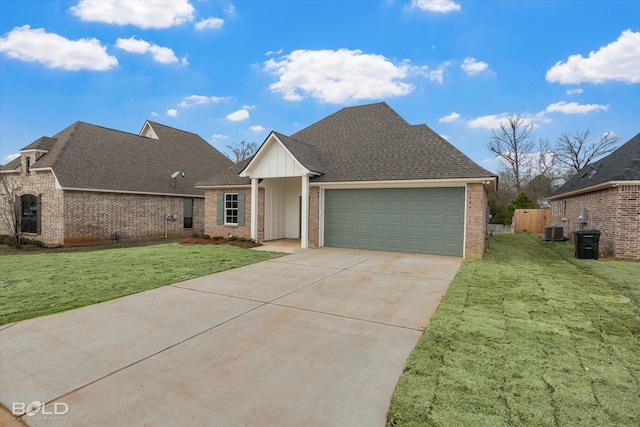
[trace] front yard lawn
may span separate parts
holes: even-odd
[[[410,356],[393,398],[387,422],[390,426],[640,426],[640,262],[578,260],[573,257],[573,246],[569,243],[544,242],[537,236],[518,233],[493,237],[483,259],[464,262],[421,339]]]
[[[227,245],[197,245],[187,246],[173,243],[150,246],[75,252],[45,253],[33,254],[24,253],[0,256],[0,324],[46,315],[92,304],[225,270],[269,259],[273,256],[268,252],[249,250]]]

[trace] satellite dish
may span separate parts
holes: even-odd
[[[178,178],[177,177],[180,173],[180,171],[178,171],[174,172],[171,176],[172,179]]]

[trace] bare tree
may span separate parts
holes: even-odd
[[[19,250],[21,245],[20,208],[20,196],[19,198],[20,186],[14,181],[9,179],[6,175],[0,174],[0,228],[7,230],[14,241],[15,248]]]
[[[259,147],[256,142],[247,143],[244,141],[242,141],[233,145],[226,145],[232,152],[235,159],[229,156],[229,158],[237,163],[241,162],[249,158],[255,154]]]
[[[501,158],[506,165],[507,171],[514,184],[517,195],[522,191],[523,180],[527,180],[523,174],[531,172],[526,169],[530,166],[534,153],[535,144],[533,140],[534,132],[534,124],[517,114],[515,115],[507,115],[500,125],[499,129],[492,129],[490,139],[488,146],[489,150]]]
[[[584,131],[576,131],[574,135],[570,132],[561,135],[556,144],[555,152],[558,162],[570,168],[575,173],[592,162],[595,159],[606,154],[610,153],[616,149],[619,137],[610,132],[604,133],[599,137],[591,135],[588,129]]]

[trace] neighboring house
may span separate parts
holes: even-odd
[[[622,259],[640,259],[640,133],[603,159],[583,168],[550,196],[552,212],[552,225],[562,226],[566,237],[573,239],[573,231],[577,229],[595,229],[600,230],[599,250]]]
[[[300,239],[302,248],[328,246],[463,256],[471,254],[481,254],[485,246],[488,192],[497,189],[497,176],[480,167],[425,125],[410,125],[384,102],[362,106],[345,108],[290,136],[272,131],[255,155],[250,159],[200,182],[196,187],[205,189],[205,233],[211,235],[237,235],[263,241],[287,238]]]
[[[0,174],[19,186],[21,229],[24,237],[39,240],[49,246],[111,239],[114,232],[118,232],[121,238],[132,238],[185,235],[204,232],[204,190],[195,188],[194,184],[215,172],[229,167],[233,163],[198,135],[147,121],[138,135],[80,122],[74,124],[52,137],[42,137],[21,150],[21,156],[0,168]],[[9,234],[8,230],[0,230],[0,234]]]

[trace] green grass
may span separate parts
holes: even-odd
[[[573,246],[569,243],[544,242],[538,236],[519,234],[494,236],[483,259],[464,262],[421,339],[410,356],[393,398],[387,422],[391,426],[640,426],[640,262],[578,260],[573,257]]]
[[[174,243],[140,247],[73,252],[3,255],[0,259],[0,324],[46,315],[108,300],[193,278],[269,259],[273,256],[267,252],[249,250],[227,245],[201,245],[185,246]]]

